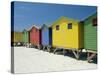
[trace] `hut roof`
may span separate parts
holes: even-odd
[[[37,30],[38,29],[42,28],[39,26],[33,25],[28,29],[25,30],[30,31],[34,26]]]
[[[52,27],[49,25],[43,24],[41,28],[42,30],[44,27],[48,28]]]
[[[57,23],[62,20],[70,20],[78,22],[80,21],[72,18],[65,17],[63,16],[61,17],[57,20],[54,22],[53,22],[51,26],[53,26]]]
[[[27,31],[27,29],[25,29],[21,32]]]
[[[93,13],[83,19],[82,21],[85,21],[92,16],[98,13],[96,12]]]

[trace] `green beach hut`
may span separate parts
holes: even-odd
[[[25,29],[23,31],[23,45],[26,46],[29,44],[29,31]]]
[[[93,14],[84,20],[84,48],[87,50],[88,54],[88,61],[90,62],[91,59],[96,56],[97,52],[97,13],[95,13]]]

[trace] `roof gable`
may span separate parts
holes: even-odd
[[[85,21],[92,17],[96,15],[97,17],[97,12],[94,13],[86,17],[83,21]]]
[[[40,29],[40,27],[35,25],[33,25],[27,30],[29,31],[33,29],[33,28]]]
[[[47,28],[49,27],[45,24],[43,24],[43,26],[41,28],[42,30],[46,28]]]
[[[79,22],[79,21],[74,19],[62,16],[63,17],[61,17],[52,24],[51,26],[54,26],[62,21],[66,21],[65,22],[68,20]]]

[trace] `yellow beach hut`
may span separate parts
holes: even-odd
[[[84,41],[83,38],[84,28],[82,24],[82,22],[80,22],[77,20],[71,19],[66,17],[62,17],[60,18],[52,24],[52,46],[55,48],[54,53],[56,52],[57,48],[65,49],[63,51],[66,49],[68,50],[72,50],[72,51],[77,59],[79,58],[79,53],[83,48]]]

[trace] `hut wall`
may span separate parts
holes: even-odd
[[[22,36],[23,36],[22,32],[12,32],[12,34],[11,41],[14,42],[22,42]]]
[[[40,39],[41,35],[40,34],[40,30],[34,27],[30,30],[30,43],[37,46],[38,45],[40,45]]]
[[[64,19],[60,20],[52,26],[52,40],[53,38],[52,44],[53,46],[62,47],[69,48],[73,48],[78,49],[82,47],[83,46],[81,43],[82,46],[79,46],[79,40],[80,42],[79,37],[80,39],[79,34],[79,23],[76,21],[69,19]],[[71,23],[72,23],[72,28],[69,27],[68,29],[68,24]],[[56,26],[59,25],[59,30],[56,29]]]
[[[49,29],[45,27],[45,28],[42,29],[42,43],[41,41],[42,45],[48,46],[46,45],[49,45]]]
[[[95,14],[87,18],[84,22],[84,48],[87,49],[95,51],[97,50],[97,26],[93,26],[93,19],[97,18],[97,14]]]
[[[23,42],[25,43],[29,43],[29,32],[28,31],[24,31],[23,34]]]

